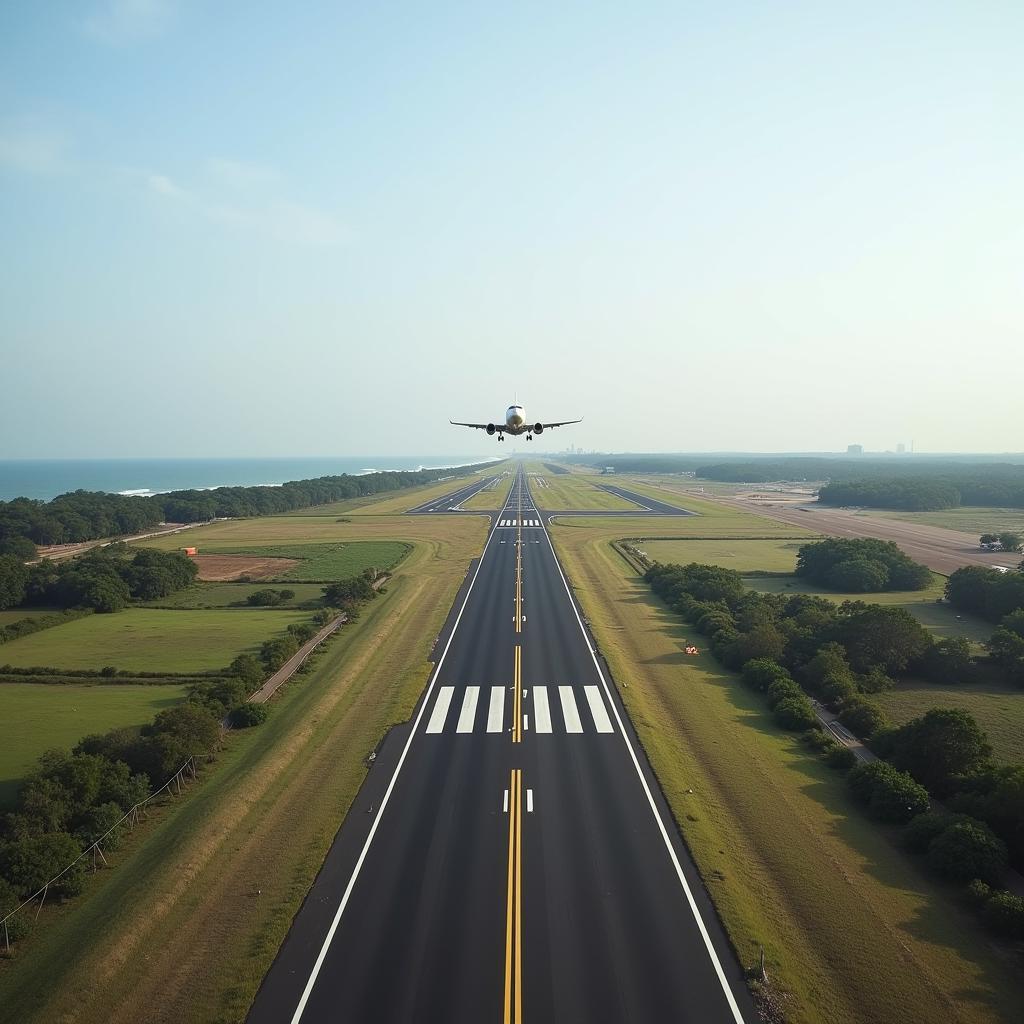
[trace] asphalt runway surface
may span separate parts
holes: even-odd
[[[756,1019],[744,979],[612,685],[595,654],[521,470],[504,508],[494,517],[483,553],[464,585],[438,642],[439,661],[411,722],[390,732],[248,1015],[251,1022],[397,1022],[595,1024],[599,1022],[751,1022]],[[448,509],[469,497],[461,487]]]

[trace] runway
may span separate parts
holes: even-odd
[[[754,1022],[755,1014],[741,973],[617,697],[592,648],[521,469],[503,509],[493,518],[485,548],[442,634],[438,664],[411,723],[391,732],[255,1000],[249,1022],[473,1022]],[[431,504],[457,508],[467,487]]]

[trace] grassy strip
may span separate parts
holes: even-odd
[[[1024,510],[1017,508],[1010,509],[979,507],[963,507],[931,512],[887,511],[867,508],[863,514],[875,517],[896,519],[922,525],[939,527],[977,535],[1007,531],[1024,532]]]
[[[288,582],[292,581],[331,582],[358,575],[368,568],[386,571],[395,566],[409,551],[409,545],[398,541],[344,541],[346,542],[281,545],[256,545],[245,548],[218,547],[208,549],[209,553],[224,554],[240,554],[297,559],[299,563],[262,582]]]
[[[573,474],[551,475],[544,475],[545,486],[534,485],[532,492],[534,499],[538,506],[546,510],[555,510],[566,509],[577,510],[586,509],[604,511],[636,511],[638,506],[627,500],[600,489],[597,484],[601,482],[615,483],[610,478],[588,477]]]
[[[303,583],[289,583],[285,584],[216,582],[197,582],[189,588],[150,602],[144,602],[139,606],[172,609],[199,609],[224,608],[244,605],[249,595],[268,589],[280,590],[285,589],[293,591],[295,596],[277,607],[282,609],[301,606],[308,602],[319,602],[323,596],[323,584]]]
[[[555,542],[690,849],[745,966],[752,966],[763,944],[773,985],[784,993],[787,1018],[794,1022],[976,1022],[1012,1019],[1024,995],[1020,979],[993,953],[975,917],[947,890],[923,876],[893,844],[892,838],[852,807],[842,781],[774,724],[762,701],[706,656],[689,657],[680,652],[689,629],[654,597],[600,533],[555,528]]]
[[[341,631],[311,671],[286,687],[264,727],[232,735],[228,749],[193,797],[171,808],[116,871],[100,873],[92,894],[80,899],[75,913],[63,915],[0,973],[0,1001],[19,1021],[133,1022],[141,1019],[167,1021],[236,1021],[242,1019],[365,774],[363,759],[390,724],[407,718],[429,673],[428,655],[472,555],[483,544],[483,522],[469,517],[431,523],[433,539],[421,541],[389,584],[386,595],[368,605],[358,623]]]
[[[461,507],[466,510],[484,510],[501,509],[506,503],[515,476],[510,473],[498,479],[494,485],[485,488],[466,501],[462,503]]]
[[[670,563],[685,564],[693,562],[719,565],[742,572],[756,570],[781,571],[791,573],[795,572],[797,553],[806,540],[746,540],[696,541],[691,539],[663,540],[653,539],[640,546],[652,560],[666,564]]]

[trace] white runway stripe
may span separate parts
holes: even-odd
[[[426,729],[426,733],[433,734],[442,732],[454,692],[454,686],[443,686],[439,690],[437,699]]]
[[[491,688],[490,701],[486,729],[487,733],[497,733],[503,730],[503,716],[505,701],[505,687],[495,687]]]
[[[565,722],[566,732],[570,734],[582,733],[583,729],[573,691],[571,686],[558,686],[559,695]]]
[[[595,684],[583,687],[593,717],[597,733],[610,733],[614,731],[606,709],[601,697],[599,689]]]
[[[456,729],[457,733],[471,733],[473,730],[479,695],[480,686],[467,686]]]
[[[552,727],[547,688],[546,686],[533,686],[533,692],[535,732],[540,733],[552,733]]]

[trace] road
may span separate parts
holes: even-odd
[[[249,1022],[515,1022],[698,1022],[708,1024],[756,1020],[744,980],[613,687],[601,669],[521,469],[504,508],[494,516],[485,548],[442,633],[440,658],[411,724],[391,731],[255,1001]]]

